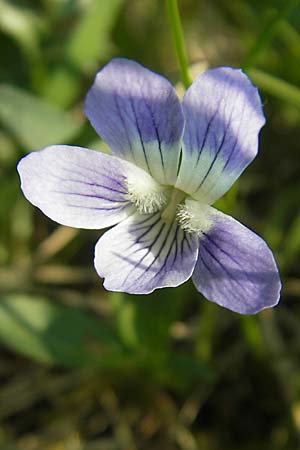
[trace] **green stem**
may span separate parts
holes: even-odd
[[[182,28],[179,11],[178,7],[177,0],[166,0],[166,8],[169,19],[171,29],[177,56],[178,62],[180,70],[181,79],[186,89],[191,83],[188,71],[188,65],[186,52],[185,48]]]

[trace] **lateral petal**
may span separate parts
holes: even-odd
[[[95,129],[109,146],[114,154],[135,164],[147,171],[159,182],[163,184],[174,184],[177,176],[181,139],[184,121],[181,106],[174,89],[167,79],[145,68],[136,62],[122,58],[115,58],[99,71],[92,86],[87,95],[85,105],[85,113]]]
[[[227,67],[212,68],[197,77],[185,94],[182,105],[186,123],[183,140],[183,156],[176,187],[190,194],[196,199],[209,204],[213,203],[226,192],[257,154],[258,148],[258,134],[265,122],[261,102],[257,88],[253,86],[250,80],[241,70]]]
[[[264,240],[240,223],[231,217],[211,208],[210,218],[214,224],[207,233],[203,233],[199,241],[199,253],[192,279],[196,287],[207,299],[231,310],[243,314],[254,314],[263,309],[274,306],[279,302],[281,285],[277,267],[272,253]]]
[[[176,286],[186,281],[191,276],[197,259],[198,247],[198,239],[186,233],[174,222],[166,224],[160,219],[160,213],[148,215],[135,214],[105,233],[98,242],[95,249],[95,267],[100,277],[105,278],[104,287],[109,290],[138,294],[148,294],[158,288]]]
[[[21,181],[21,187],[26,198],[52,220],[64,225],[81,228],[96,229],[107,227],[113,225],[126,218],[136,209],[129,200],[126,181],[132,165],[115,157],[97,151],[76,147],[58,145],[46,147],[42,150],[31,153],[20,160],[17,167]]]

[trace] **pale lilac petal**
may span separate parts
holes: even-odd
[[[58,223],[72,227],[98,229],[113,225],[126,218],[135,210],[132,203],[128,201],[126,179],[130,164],[112,156],[95,151],[77,147],[59,145],[57,146],[49,146],[42,150],[34,152],[21,159],[17,167],[21,180],[21,187],[26,198],[34,205],[41,209],[43,213]]]
[[[183,156],[176,187],[190,194],[195,198],[203,202],[211,204],[226,192],[257,154],[258,148],[258,134],[265,121],[260,98],[257,89],[240,69],[235,69],[227,67],[221,67],[208,70],[196,79],[186,93],[183,100],[183,109],[186,122],[184,135]]]
[[[199,244],[199,254],[193,277],[193,281],[196,287],[207,299],[236,312],[243,314],[254,314],[263,309],[276,305],[279,301],[281,285],[278,270],[272,253],[263,239],[231,217],[211,208],[211,218],[214,224],[212,228],[201,237]]]
[[[145,68],[136,62],[121,58],[115,58],[99,71],[91,88],[87,95],[85,106],[85,113],[93,126],[98,133],[109,146],[113,153],[118,156],[134,163],[150,173],[155,179],[163,184],[174,184],[178,168],[180,145],[184,122],[180,103],[172,86],[167,79]]]
[[[176,286],[186,281],[191,276],[197,259],[198,247],[198,240],[191,235],[185,233],[176,222],[167,224],[162,222],[159,213],[149,215],[134,215],[105,233],[96,244],[94,265],[100,277],[105,278],[104,287],[109,290],[138,294],[149,293],[158,288]]]

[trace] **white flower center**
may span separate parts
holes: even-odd
[[[141,214],[150,214],[161,211],[161,218],[164,222],[169,223],[176,220],[182,229],[190,233],[194,233],[200,236],[211,228],[212,223],[211,216],[212,209],[209,205],[201,203],[192,199],[184,192],[173,187],[160,185],[147,173],[138,169],[136,172],[131,172],[127,179],[128,195],[129,199],[136,207]]]
[[[212,217],[212,207],[210,206],[191,199],[186,199],[185,204],[179,205],[177,211],[176,218],[182,229],[188,232],[197,234],[199,236],[204,233],[208,231],[211,227],[213,222]]]
[[[156,182],[148,173],[137,170],[136,173],[131,172],[127,179],[127,184],[129,199],[137,208],[141,214],[147,214],[154,213],[165,208],[169,200],[171,189]]]

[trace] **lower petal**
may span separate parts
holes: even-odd
[[[158,288],[178,286],[190,278],[196,264],[198,251],[198,239],[183,231],[176,222],[164,223],[160,217],[160,213],[146,215],[136,214],[126,220],[105,233],[98,242],[95,249],[95,267],[100,277],[105,278],[104,287],[109,290],[138,294],[150,293]]]
[[[213,225],[208,232],[203,234],[200,238],[198,260],[193,275],[193,281],[196,287],[207,299],[231,310],[243,314],[254,314],[265,308],[275,306],[279,301],[281,285],[278,270],[272,253],[264,240],[231,217],[211,208],[211,218]]]

